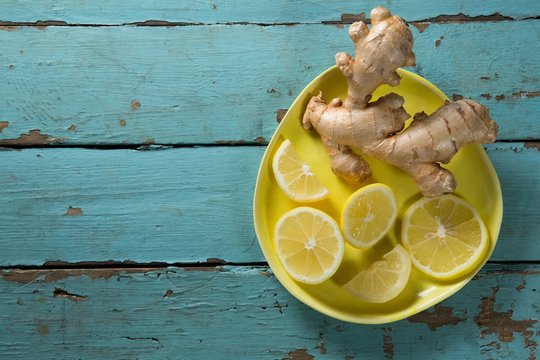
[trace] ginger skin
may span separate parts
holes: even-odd
[[[348,80],[348,94],[344,102],[335,98],[327,105],[321,95],[312,97],[306,109],[302,122],[305,129],[314,128],[320,136],[328,152],[333,172],[352,184],[362,184],[372,175],[369,165],[358,153],[374,157],[402,169],[411,175],[424,195],[434,197],[453,192],[456,187],[455,177],[447,170],[442,168],[438,163],[448,163],[461,147],[469,143],[486,143],[495,141],[499,127],[489,116],[485,107],[471,100],[448,102],[428,117],[425,113],[416,114],[410,126],[404,130],[405,121],[411,116],[403,109],[404,99],[393,92],[371,103],[371,94],[382,84],[399,85],[400,78],[396,71],[400,66],[415,66],[415,56],[412,51],[413,41],[412,34],[401,18],[394,16],[385,8],[377,7],[371,11],[371,30],[362,22],[353,23],[349,29],[349,34],[355,45],[355,58],[343,52],[336,55],[336,64]]]

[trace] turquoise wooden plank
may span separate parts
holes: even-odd
[[[240,267],[206,268],[129,269],[34,271],[3,271],[0,283],[0,352],[8,359],[113,359],[176,359],[180,357],[188,359],[352,359],[535,359],[540,330],[537,290],[540,286],[540,267],[531,265],[527,267],[489,266],[466,287],[443,303],[412,318],[389,324],[368,326],[346,323],[321,315],[290,296],[265,267],[257,268]]]
[[[114,2],[103,0],[76,2],[65,0],[50,2],[37,2],[29,0],[4,0],[2,6],[7,10],[0,15],[3,21],[32,22],[39,20],[57,20],[71,23],[94,24],[119,24],[152,20],[161,20],[175,22],[200,22],[204,23],[231,22],[273,23],[278,22],[315,22],[339,20],[343,14],[358,14],[362,12],[369,14],[370,9],[378,5],[383,5],[408,20],[422,20],[444,14],[449,15],[461,13],[471,16],[490,15],[498,13],[511,18],[519,19],[537,16],[540,12],[540,7],[536,1],[520,0],[510,2],[501,0],[479,3],[475,1],[429,1],[419,6],[415,0],[409,0],[396,2],[388,0],[384,1],[366,0],[360,2],[352,0],[342,1],[289,1],[285,0],[257,2],[256,7],[251,1],[241,0],[232,2],[220,0],[212,1],[176,1],[172,0],[162,1],[119,0]]]
[[[210,257],[232,262],[264,261],[255,236],[252,221],[252,195],[259,163],[265,147],[230,147],[180,148],[158,151],[65,149],[27,149],[20,151],[0,151],[0,266],[17,265],[40,265],[47,261],[81,262],[86,261],[127,260],[146,263],[156,261],[173,262],[205,262]],[[504,218],[500,237],[492,260],[537,260],[540,252],[540,210],[534,204],[540,203],[538,180],[540,176],[540,151],[519,143],[487,145],[488,153],[500,177],[504,198]]]
[[[174,149],[161,151],[58,149],[40,149],[0,152],[0,185],[0,244],[0,264],[38,264],[48,261],[120,260],[128,258],[135,261],[196,262],[214,258],[243,261],[261,257],[253,229],[251,203],[259,161],[265,148],[261,147],[207,147]]]
[[[74,144],[209,143],[223,141],[268,141],[276,126],[276,113],[290,105],[294,98],[309,81],[332,64],[336,52],[352,48],[345,28],[320,25],[277,26],[236,25],[165,27],[48,27],[43,30],[28,28],[0,32],[0,121],[7,125],[0,134],[0,143],[47,143],[53,141]],[[430,25],[421,32],[414,27],[418,65],[414,70],[437,85],[450,96],[465,96],[486,103],[501,126],[500,139],[516,139],[540,138],[540,132],[535,115],[540,110],[539,83],[540,65],[535,59],[539,49],[540,20]],[[38,128],[42,135],[35,132],[29,137],[20,136]]]

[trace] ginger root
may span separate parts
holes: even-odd
[[[456,187],[455,178],[449,171],[441,167],[438,163],[448,163],[461,147],[469,143],[486,143],[495,141],[499,127],[489,116],[485,107],[471,100],[448,102],[429,116],[422,112],[415,115],[410,126],[404,130],[405,122],[410,116],[403,108],[404,98],[392,92],[371,103],[371,94],[382,84],[397,86],[401,80],[396,71],[400,66],[415,66],[415,58],[412,33],[400,17],[394,16],[385,8],[377,7],[371,11],[371,30],[362,21],[351,24],[349,34],[355,45],[355,58],[343,52],[336,55],[336,64],[348,80],[348,92],[346,100],[334,99],[327,104],[320,95],[312,97],[306,109],[302,122],[305,129],[314,128],[320,136],[328,152],[333,172],[352,184],[363,184],[371,175],[370,165],[358,154],[366,154],[402,169],[411,175],[424,195],[434,197],[453,192]]]

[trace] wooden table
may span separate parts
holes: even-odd
[[[136,0],[50,1],[4,0],[0,6],[0,247],[0,357],[4,359],[413,359],[536,359],[540,337],[539,308],[540,266],[540,154],[538,116],[540,108],[540,7],[537,1],[369,1],[179,1]],[[485,147],[500,177],[505,205],[502,232],[491,260],[469,285],[446,301],[411,318],[391,324],[366,326],[346,323],[321,315],[289,295],[271,273],[258,246],[252,223],[252,200],[258,164],[279,120],[298,93],[314,77],[332,64],[335,52],[352,49],[345,28],[381,2],[412,24],[418,65],[411,70],[432,81],[451,98],[471,98],[487,105],[500,125],[500,141]]]

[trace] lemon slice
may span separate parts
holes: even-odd
[[[386,185],[379,183],[374,183],[366,186],[353,193],[346,201],[342,211],[341,219],[341,223],[345,239],[353,246],[359,248],[367,248],[372,246],[378,242],[389,230],[396,218],[397,214],[397,203],[393,191]]]
[[[474,269],[482,259],[488,247],[489,240],[486,228],[480,216],[470,204],[454,195],[447,195],[437,198],[422,198],[409,207],[405,213],[402,228],[402,242],[410,254],[414,266],[421,271],[437,279],[449,279],[457,277]]]
[[[344,254],[344,242],[338,224],[327,214],[319,210],[309,207],[299,207],[286,213],[279,219],[275,228],[274,239],[278,257],[289,275],[297,281],[309,284],[318,284],[330,278],[337,270]]]
[[[275,177],[278,184],[282,191],[291,199],[298,202],[313,202],[321,200],[327,197],[329,193],[328,189],[324,187],[316,177],[309,166],[300,160],[290,141],[287,138],[280,146],[274,156],[272,164]]]
[[[402,292],[408,281],[411,270],[411,260],[407,252],[401,245],[397,245],[389,252],[384,255],[382,260],[377,261],[373,263],[366,269],[357,274],[354,278],[344,285],[344,288],[359,299],[369,302],[378,303],[384,303],[394,298]]]

